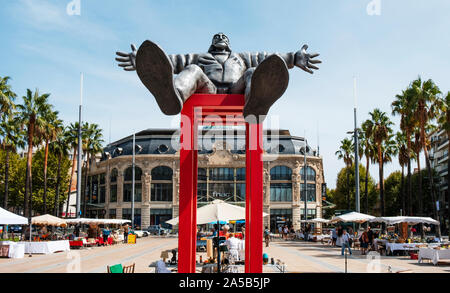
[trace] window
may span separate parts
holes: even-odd
[[[124,181],[132,181],[132,174],[133,170],[132,165],[125,170],[124,179]],[[140,182],[142,174],[142,170],[139,167],[135,166],[135,180]]]
[[[123,196],[124,194],[123,201],[126,202],[131,202],[132,200],[132,183],[126,183],[125,185],[124,183]],[[134,201],[137,202],[141,202],[142,198],[142,190],[141,183],[135,183],[135,196]]]
[[[281,226],[287,225],[288,227],[292,225],[292,210],[290,209],[270,209],[270,228],[272,232],[278,232],[278,228]]]
[[[151,186],[151,201],[172,201],[172,197],[173,193],[172,183],[152,183]]]
[[[315,202],[316,200],[316,186],[317,185],[308,183],[306,186],[307,187],[306,191],[307,197],[307,201],[310,202]],[[300,187],[301,201],[304,201],[304,184],[302,183],[301,182]]]
[[[234,169],[232,168],[212,168],[210,169],[209,170],[209,174],[210,180],[226,181],[230,181],[234,180]]]
[[[113,182],[117,182],[117,179],[118,173],[117,169],[114,168],[111,172],[110,178],[110,182],[113,183]]]
[[[110,187],[110,202],[117,202],[117,184],[112,184]]]
[[[91,192],[90,196],[89,194],[87,195],[91,197],[89,202],[93,203],[97,203],[99,202],[98,193],[99,186],[98,183],[98,175],[94,175],[90,178],[92,179],[91,184]]]
[[[306,177],[307,181],[316,181],[316,173],[314,169],[308,166],[307,167]],[[305,170],[304,166],[300,171],[301,179],[302,180],[304,180],[304,168]]]
[[[134,225],[136,226],[140,226],[141,224],[141,209],[139,208],[135,208],[134,211]],[[132,209],[130,208],[123,208],[122,211],[122,219],[131,220],[132,220]]]
[[[316,209],[307,209],[307,219],[312,219],[316,218]],[[300,215],[302,220],[304,220],[304,213],[305,209],[304,208],[300,210]]]
[[[271,201],[282,202],[288,202],[292,201],[292,183],[271,183],[270,186],[270,199]]]
[[[109,213],[108,218],[111,219],[116,219],[116,209],[109,209]]]
[[[104,185],[101,185],[100,187],[99,202],[100,203],[105,203],[106,195],[106,189]]]
[[[246,179],[246,169],[244,168],[239,168],[237,169],[236,170],[236,180],[245,181]]]
[[[273,167],[270,171],[271,180],[292,180],[292,169],[286,166],[275,166],[277,167]]]
[[[171,219],[172,217],[172,210],[170,209],[150,209],[150,225],[157,225],[161,224],[163,227],[167,227],[168,224],[165,223],[166,221]]]
[[[205,168],[198,168],[198,181],[206,181],[207,179],[207,172]]]
[[[159,166],[154,168],[153,168],[151,172],[152,180],[172,180],[172,178],[173,172],[171,168],[164,166]]]
[[[245,201],[246,185],[245,183],[240,183],[236,184],[236,201]]]
[[[151,191],[151,201],[169,201],[169,202],[173,200],[173,190],[172,181],[173,173],[172,169],[166,166],[159,166],[152,169],[151,174],[152,178]]]

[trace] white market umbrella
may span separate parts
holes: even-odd
[[[222,221],[228,222],[234,220],[240,220],[246,218],[246,209],[242,207],[227,203],[221,200],[215,200],[209,204],[197,209],[197,225],[206,224],[213,222]],[[165,222],[169,224],[176,225],[179,221],[179,216]],[[269,214],[263,213],[263,216],[267,216]]]
[[[32,224],[34,225],[38,225],[57,226],[63,226],[67,224],[68,223],[64,220],[60,218],[53,216],[49,214],[44,214],[46,215],[37,216],[32,218]]]
[[[123,224],[128,222],[132,222],[130,220],[122,219],[104,219],[84,218],[76,218],[74,219],[66,219],[66,222],[69,224]]]
[[[302,220],[299,222],[304,223],[324,223],[322,224],[330,223],[330,220],[325,219],[321,218],[313,218],[315,219],[306,220]]]
[[[390,225],[402,223],[407,223],[411,225],[420,224],[418,223],[431,224],[438,225],[441,223],[440,222],[429,217],[418,217],[400,216],[396,216],[394,217],[377,217],[373,219],[369,220],[369,222],[383,222]]]
[[[27,225],[28,223],[28,219],[24,217],[17,215],[2,208],[0,208],[0,225]]]
[[[333,217],[330,221],[330,223],[343,222],[348,222],[363,223],[375,218],[376,217],[369,215],[355,212],[352,212],[338,216]]]

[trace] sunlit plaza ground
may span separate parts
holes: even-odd
[[[154,273],[154,268],[148,266],[159,260],[162,251],[171,250],[178,247],[178,239],[174,237],[151,237],[138,238],[137,244],[120,244],[104,247],[96,247],[44,255],[35,254],[31,257],[26,256],[22,259],[0,259],[0,273],[65,273],[70,272],[93,273],[106,273],[108,265],[120,264],[127,265],[135,263],[135,273]],[[340,255],[340,248],[321,243],[297,241],[289,241],[274,239],[268,248],[264,247],[264,252],[276,261],[278,259],[286,264],[286,273],[345,273],[345,258]],[[354,250],[353,255],[348,255],[347,262],[347,273],[388,272],[421,273],[450,273],[450,261],[440,262],[436,266],[426,260],[422,263],[411,259],[407,256],[380,256],[379,265],[377,260],[369,259],[358,250]],[[276,273],[280,271],[274,266],[266,265],[263,271],[267,273]],[[202,254],[204,260],[207,253],[198,253],[198,260]],[[243,272],[243,267],[238,268]],[[76,264],[79,258],[79,266]],[[198,267],[199,273],[202,268]]]

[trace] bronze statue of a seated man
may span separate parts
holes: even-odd
[[[138,51],[133,44],[131,53],[116,52],[119,65],[127,71],[136,71],[142,82],[153,95],[163,113],[167,115],[175,115],[180,113],[183,104],[193,93],[224,94],[245,94],[244,116],[252,115],[264,117],[274,102],[281,97],[287,87],[289,79],[288,69],[298,66],[306,72],[313,73],[312,69],[319,69],[314,65],[322,61],[314,59],[320,54],[308,54],[306,51],[309,46],[305,45],[296,53],[276,54],[269,54],[265,52],[253,53],[235,53],[231,51],[228,37],[221,32],[213,36],[211,45],[207,53],[200,54],[168,55],[157,45],[150,41],[144,41]]]

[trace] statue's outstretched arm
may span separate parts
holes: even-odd
[[[320,55],[318,54],[310,54],[306,52],[308,46],[304,45],[301,49],[295,53],[294,52],[279,54],[281,53],[272,53],[278,55],[283,58],[286,63],[287,67],[290,69],[296,66],[309,73],[313,73],[312,69],[319,69],[314,64],[322,63],[320,60],[312,59]],[[252,53],[244,52],[239,54],[243,59],[247,67],[248,68],[255,67],[259,65],[264,59],[270,55],[266,52]]]
[[[169,59],[171,62],[174,70],[174,74],[177,74],[183,70],[187,66],[191,64],[197,64],[199,54],[187,54],[183,55],[179,54],[173,55],[168,55]],[[136,58],[137,50],[135,45],[131,44],[132,51],[130,53],[120,52],[116,52],[117,57],[114,59],[119,62],[119,66],[124,68],[124,70],[129,71],[136,71]]]
[[[116,52],[117,57],[114,59],[119,62],[119,66],[124,68],[125,71],[135,71],[136,69],[136,58],[137,50],[135,45],[131,43],[131,47],[132,51],[130,53],[120,52],[121,51]]]

